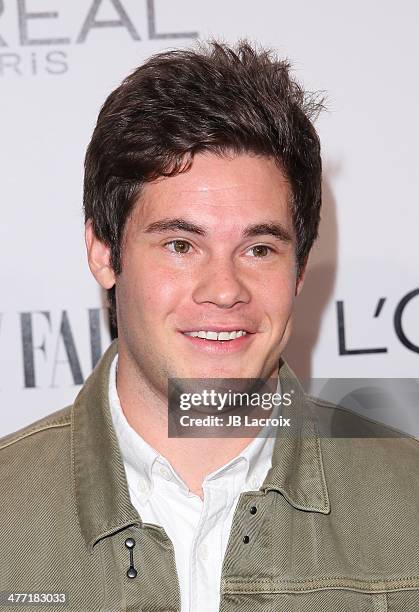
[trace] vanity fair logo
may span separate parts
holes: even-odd
[[[26,389],[33,388],[56,388],[67,384],[82,385],[99,360],[111,339],[108,322],[109,318],[107,308],[90,308],[79,312],[64,310],[59,311],[41,310],[13,314],[6,312],[0,314],[0,348],[3,356],[17,358],[20,363],[22,387]],[[0,373],[0,392],[10,386],[6,377]],[[17,339],[11,346],[10,342],[13,335]],[[16,325],[11,336],[10,329]]]
[[[124,32],[127,42],[138,43],[145,40],[193,39],[198,37],[198,31],[182,31],[177,28],[162,30],[159,26],[159,18],[165,6],[157,0],[88,0],[79,3],[77,21],[74,25],[74,8],[70,11],[61,0],[0,0],[0,77],[48,75],[60,75],[66,73],[70,66],[70,51],[72,47],[94,42],[100,36],[102,40],[109,40],[109,36],[117,29]],[[178,3],[182,5],[181,0],[170,0],[171,8]]]

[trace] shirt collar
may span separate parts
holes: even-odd
[[[142,438],[131,426],[127,420],[121,406],[117,390],[116,379],[118,356],[117,353],[113,359],[110,367],[109,378],[109,402],[111,414],[116,434],[118,439],[123,461],[135,469],[139,476],[146,480],[150,487],[152,486],[152,470],[155,463],[160,457],[159,453]]]
[[[88,548],[91,553],[96,542],[103,538],[131,525],[141,525],[141,520],[130,499],[123,460],[113,422],[109,402],[109,376],[111,364],[117,352],[117,339],[107,350],[81,389],[71,409],[71,466],[74,492],[79,523]],[[294,391],[294,398],[290,411],[297,428],[297,435],[282,435],[276,438],[272,458],[272,465],[261,488],[264,491],[278,491],[296,508],[328,514],[330,507],[322,459],[322,453],[315,418],[311,413],[307,398],[295,375],[286,363],[280,360],[279,371],[282,393]]]

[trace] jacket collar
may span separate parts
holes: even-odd
[[[330,513],[330,505],[323,465],[321,447],[316,418],[311,409],[309,400],[297,377],[285,361],[281,358],[279,364],[278,374],[280,379],[282,395],[289,392],[292,398],[290,407],[283,407],[282,415],[289,418],[291,425],[290,430],[280,429],[276,439],[272,459],[272,467],[266,477],[261,489],[266,491],[273,490],[280,492],[292,506],[298,509],[326,514]]]
[[[77,396],[71,412],[71,453],[73,480],[77,511],[80,527],[88,548],[91,553],[95,544],[104,537],[131,525],[141,525],[141,520],[130,499],[123,462],[113,424],[108,398],[110,365],[117,352],[117,339],[107,350]],[[282,393],[289,392],[293,398],[288,414],[281,413],[291,419],[292,433],[279,434],[276,440],[272,458],[272,466],[261,488],[266,491],[272,490],[280,492],[295,508],[327,514],[330,510],[330,506],[323,467],[321,449],[314,416],[310,412],[309,402],[296,376],[282,358],[278,366]]]
[[[141,523],[141,519],[130,500],[125,472],[117,438],[114,430],[109,406],[108,395],[109,372],[111,363],[117,351],[117,341],[113,341],[85,383],[77,397],[72,408],[71,428],[72,432],[71,446],[73,479],[77,511],[80,527],[88,548],[92,553],[95,543],[104,537],[128,526]]]

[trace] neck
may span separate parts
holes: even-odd
[[[150,446],[167,459],[192,492],[203,498],[202,485],[205,476],[221,467],[236,456],[251,442],[253,438],[223,437],[200,438],[194,437],[168,437],[168,400],[166,395],[160,394],[148,384],[131,365],[132,364],[120,350],[118,358],[117,390],[123,412],[129,424]]]

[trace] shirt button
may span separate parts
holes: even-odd
[[[150,491],[150,486],[146,480],[142,478],[140,479],[139,480],[137,486],[139,493],[143,494],[144,495],[148,495]]]
[[[159,473],[164,479],[168,481],[172,479],[172,475],[170,471],[167,467],[163,466],[160,466],[159,469]]]
[[[253,477],[249,482],[249,487],[254,490],[259,488],[259,482],[257,478]]]

